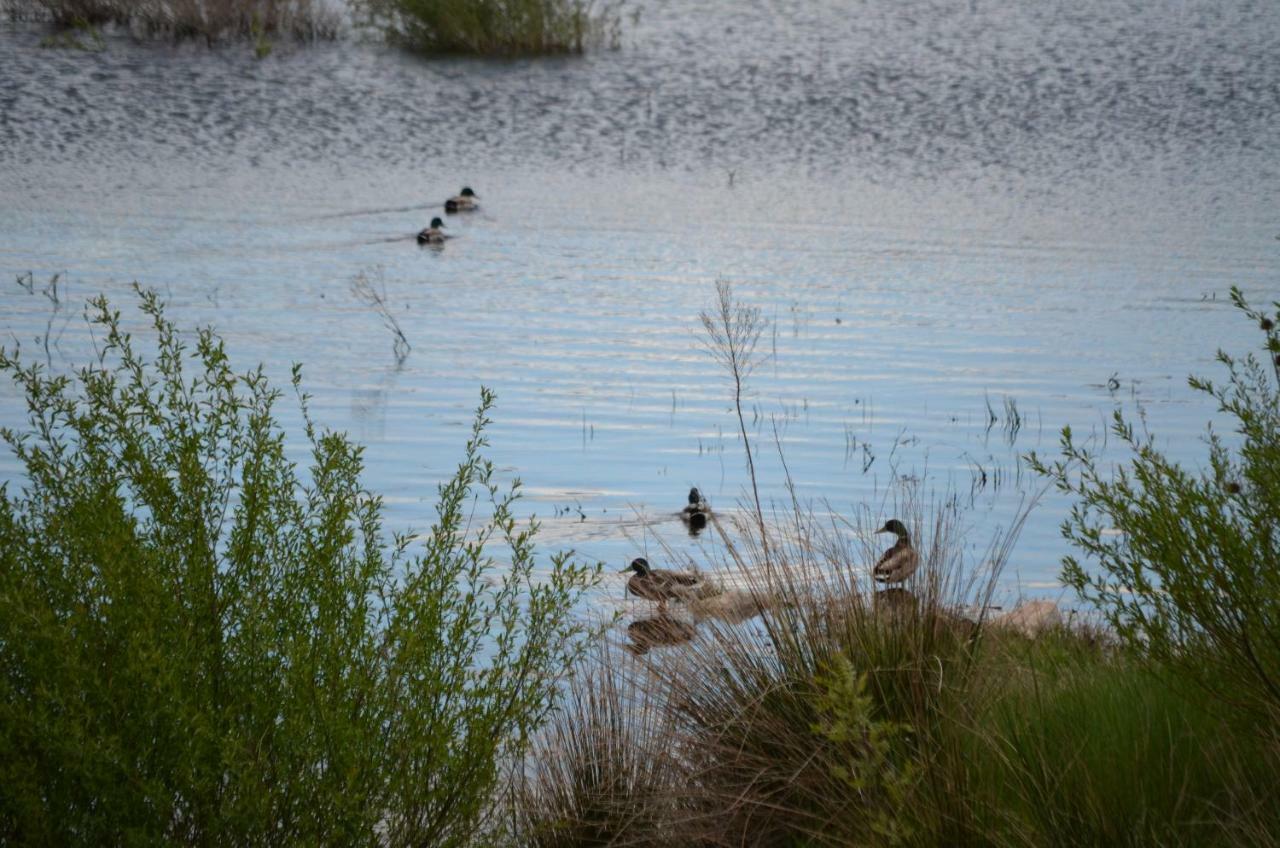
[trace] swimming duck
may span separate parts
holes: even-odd
[[[877,533],[893,533],[897,538],[896,543],[882,554],[873,569],[873,577],[876,581],[886,583],[898,583],[905,580],[916,571],[919,565],[919,556],[912,546],[907,529],[898,519],[889,519]]]
[[[441,244],[449,237],[442,230],[444,224],[441,218],[436,217],[432,219],[428,228],[424,229],[417,234],[417,242],[420,244]]]
[[[689,528],[691,533],[695,535],[706,527],[710,510],[709,506],[697,488],[693,486],[688,495],[688,502],[680,514],[681,518]]]
[[[448,198],[445,202],[445,211],[449,213],[472,210],[478,208],[478,197],[470,187],[463,187],[458,195]]]
[[[698,575],[691,573],[652,569],[645,558],[636,558],[622,572],[634,571],[635,573],[627,582],[626,591],[644,599],[659,602],[659,612],[664,611],[667,600],[684,600],[696,597],[703,586],[703,581]]]

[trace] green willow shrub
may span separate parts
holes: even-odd
[[[485,55],[513,55],[582,52],[594,43],[603,42],[618,46],[621,25],[617,3],[596,3],[591,0],[353,0],[358,15],[365,23],[379,30],[391,41],[425,53],[455,53]]]
[[[1226,440],[1210,428],[1208,462],[1204,470],[1187,470],[1161,454],[1150,435],[1140,435],[1118,410],[1112,428],[1130,449],[1132,458],[1112,475],[1099,468],[1096,455],[1074,441],[1069,428],[1062,432],[1062,460],[1049,464],[1031,456],[1033,466],[1078,500],[1063,526],[1064,535],[1098,565],[1090,572],[1074,556],[1064,559],[1063,580],[1099,608],[1121,639],[1157,661],[1182,667],[1210,688],[1253,712],[1280,711],[1280,393],[1280,337],[1275,322],[1280,319],[1250,308],[1239,290],[1232,288],[1232,302],[1263,330],[1265,359],[1252,354],[1238,360],[1219,350],[1218,361],[1228,369],[1225,384],[1191,376],[1191,387],[1215,399],[1219,412],[1231,419],[1236,434]]]
[[[462,462],[440,490],[435,522],[424,541],[400,536],[385,544],[381,500],[361,486],[362,451],[344,436],[316,428],[299,391],[311,464],[304,475],[287,457],[285,434],[272,409],[281,396],[258,370],[238,376],[214,332],[202,329],[190,350],[152,292],[139,292],[157,337],[155,358],[146,359],[104,299],[93,300],[89,316],[102,350],[95,362],[70,376],[53,375],[11,351],[0,351],[0,366],[27,395],[29,430],[2,432],[24,475],[0,493],[0,844],[290,844],[444,845],[467,844],[492,808],[502,762],[519,756],[552,707],[555,690],[589,636],[570,611],[600,572],[557,554],[548,573],[534,574],[533,525],[518,526],[511,511],[519,486],[501,490],[481,452],[493,395],[485,389]],[[474,519],[479,500],[489,502],[492,519]],[[501,569],[489,551],[504,547]]]

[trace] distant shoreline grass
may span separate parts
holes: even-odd
[[[336,39],[341,27],[342,15],[328,0],[186,0],[153,0],[144,4],[133,0],[0,0],[0,9],[12,20],[47,21],[57,26],[81,29],[117,26],[139,35],[180,39],[204,39],[211,43],[237,39],[291,38],[306,41]]]
[[[456,54],[486,56],[518,56],[584,53],[590,47],[601,45],[618,47],[621,34],[620,2],[589,0],[352,0],[353,7],[362,23],[382,33],[389,42],[423,54]]]
[[[270,51],[270,39],[288,38],[300,41],[335,40],[346,26],[376,33],[388,42],[424,55],[467,55],[497,57],[579,54],[598,46],[619,47],[622,29],[620,0],[340,0],[154,0],[143,4],[132,0],[0,0],[0,14],[12,20],[44,21],[91,38],[91,46],[58,34],[45,40],[45,46],[100,48],[102,27],[117,27],[137,36],[205,40],[211,44],[239,40],[255,41],[261,56]]]

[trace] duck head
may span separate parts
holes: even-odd
[[[900,539],[907,539],[909,535],[905,525],[900,521],[896,519],[891,519],[887,521],[883,527],[876,531],[878,533],[892,533]]]
[[[646,559],[641,557],[633,560],[627,568],[621,569],[622,573],[633,571],[637,574],[642,576],[650,573],[651,569]]]
[[[430,223],[430,229],[437,229],[444,228],[445,225],[442,219],[438,217],[433,217]]]
[[[478,199],[478,197],[470,187],[463,187],[460,193],[461,197],[466,197]]]
[[[697,488],[694,487],[690,489],[688,496],[688,503],[692,506],[697,506],[701,503],[703,499],[701,494]]]

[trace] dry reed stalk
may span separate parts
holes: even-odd
[[[958,756],[952,750],[929,750],[942,717],[961,715],[979,680],[973,658],[981,648],[982,624],[961,614],[988,602],[1022,520],[992,542],[982,564],[966,562],[959,512],[953,503],[923,504],[906,490],[892,510],[914,530],[924,564],[907,587],[872,597],[867,573],[879,550],[872,531],[884,520],[867,510],[846,519],[793,502],[768,525],[769,540],[758,538],[760,525],[748,511],[723,515],[717,531],[732,533],[739,586],[687,606],[698,634],[672,647],[634,657],[614,649],[579,682],[552,742],[541,749],[538,816],[545,836],[529,844],[771,845],[800,839],[815,846],[865,840],[895,821],[889,791],[941,791],[911,777],[932,759]],[[821,729],[833,720],[824,707],[831,672],[843,662],[865,678],[876,721],[901,730],[887,760],[877,761],[865,789],[854,791],[841,773],[868,756],[859,744],[831,739]],[[545,838],[547,821],[561,821],[561,840]],[[589,780],[583,778],[582,762],[592,763]]]

